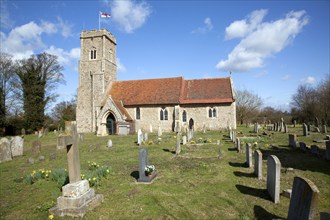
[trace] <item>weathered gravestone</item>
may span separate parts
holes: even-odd
[[[229,132],[230,140],[233,140],[233,136],[232,129],[230,127]]]
[[[326,151],[325,156],[326,160],[330,160],[330,141],[326,141]]]
[[[7,138],[1,138],[0,141],[0,163],[7,161],[13,160],[12,159],[12,155],[11,151],[10,142]]]
[[[112,148],[113,144],[111,139],[109,139],[107,143],[107,147],[110,148]]]
[[[141,147],[143,139],[143,134],[140,128],[138,131],[138,135],[137,133],[138,137],[138,143],[137,141],[138,145],[140,145]]]
[[[24,135],[22,136],[26,135],[26,132],[24,128],[22,128],[21,131],[21,135]]]
[[[289,134],[289,146],[295,148],[296,146],[297,137],[296,134]]]
[[[149,129],[150,133],[153,133],[153,128],[151,124],[150,123]]]
[[[258,180],[262,180],[262,154],[260,150],[255,150],[254,157],[254,172],[255,174],[258,178]]]
[[[84,140],[84,133],[78,133],[78,140],[79,142],[83,142]]]
[[[288,133],[288,128],[287,124],[284,124],[284,132],[287,133]]]
[[[32,153],[35,154],[39,154],[41,151],[41,142],[38,140],[36,140],[32,142]]]
[[[22,156],[23,154],[24,144],[24,140],[23,138],[19,136],[15,136],[11,141],[11,149],[12,155],[13,157],[18,156]]]
[[[284,120],[285,119],[281,118],[281,132],[284,132],[285,130],[284,124],[285,126],[284,121]]]
[[[76,123],[74,122],[70,122],[71,126],[66,123],[66,133],[71,135],[63,136],[61,138],[65,139],[64,142],[67,149],[68,172],[69,174],[69,184],[62,187],[62,196],[57,198],[57,205],[49,210],[49,212],[57,216],[62,216],[83,217],[88,208],[92,208],[100,204],[103,200],[103,195],[95,194],[94,189],[90,188],[88,180],[81,180],[80,171],[80,164],[78,144],[78,139]]]
[[[259,127],[258,123],[255,123],[254,126],[254,132],[257,133],[258,133],[258,129]]]
[[[293,187],[290,202],[288,214],[288,220],[297,220],[295,219],[303,220],[316,219],[318,202],[319,202],[319,191],[318,189],[313,182],[305,178],[298,177],[294,177]]]
[[[140,149],[139,152],[139,175],[138,182],[145,182],[147,183],[152,181],[157,175],[156,171],[154,171],[150,174],[152,175],[146,175],[146,168],[149,164],[148,163],[148,153],[147,149]]]
[[[162,130],[160,124],[158,127],[158,135],[159,137],[162,136]]]
[[[65,139],[60,136],[58,137],[57,138],[57,150],[60,150],[66,148],[65,143]]]
[[[233,130],[232,133],[232,140],[235,144],[236,140],[236,135],[237,137],[236,132],[236,130]]]
[[[187,136],[183,136],[183,145],[186,145],[187,143]]]
[[[319,147],[316,145],[311,145],[311,152],[312,154],[316,154],[316,156],[319,152]]]
[[[321,130],[321,132],[326,134],[327,132],[327,126],[326,125],[322,125]]]
[[[308,136],[308,129],[306,124],[304,122],[303,124],[303,136]]]
[[[241,152],[240,142],[240,138],[237,137],[236,140],[236,146],[237,152]]]
[[[270,155],[267,159],[267,190],[274,203],[279,203],[280,197],[280,178],[281,164],[278,158],[274,155]]]
[[[181,137],[181,133],[180,131],[181,129],[179,120],[176,120],[176,130],[177,128],[176,133],[176,151],[175,149],[176,155],[180,154],[181,150],[181,145],[180,147],[181,140],[180,135]]]
[[[307,147],[305,143],[303,142],[299,142],[300,149],[304,152],[306,152],[307,151]]]
[[[251,168],[252,166],[252,147],[251,143],[246,143],[246,162],[248,167]]]
[[[144,141],[147,142],[148,140],[148,135],[147,131],[144,135]]]

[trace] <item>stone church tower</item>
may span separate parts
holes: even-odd
[[[104,29],[99,30],[82,31],[80,38],[81,42],[81,51],[79,65],[79,82],[78,89],[77,114],[76,119],[78,132],[95,132],[97,129],[96,119],[100,110],[101,104],[110,83],[117,80],[116,49],[116,39],[111,33]]]

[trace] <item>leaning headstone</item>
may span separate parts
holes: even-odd
[[[0,163],[7,161],[13,160],[12,159],[12,155],[11,151],[10,142],[7,138],[1,138],[0,141]]]
[[[304,122],[303,124],[303,136],[308,136],[308,129],[306,124]]]
[[[112,148],[113,144],[111,139],[109,139],[107,143],[107,147],[110,148]]]
[[[11,149],[12,155],[13,157],[18,156],[22,156],[23,154],[24,144],[24,140],[23,138],[19,136],[15,136],[11,141]]]
[[[90,188],[88,180],[81,180],[80,171],[80,162],[78,144],[78,137],[76,123],[72,122],[70,127],[72,129],[66,127],[71,135],[61,137],[65,140],[65,145],[67,149],[68,170],[69,176],[69,184],[62,187],[62,196],[57,198],[57,205],[49,210],[50,213],[57,216],[64,216],[66,215],[74,217],[83,217],[88,207],[94,207],[103,201],[103,195],[95,194],[94,189]]]
[[[254,157],[254,172],[255,174],[258,178],[258,180],[262,180],[262,154],[260,150],[255,150]]]
[[[289,134],[289,146],[295,148],[296,146],[297,137],[296,134]]]
[[[186,145],[187,143],[187,136],[183,136],[183,145]]]
[[[330,141],[326,141],[326,151],[325,156],[326,160],[330,160]]]
[[[246,162],[249,168],[253,167],[252,166],[252,147],[251,143],[246,143]]]
[[[267,159],[267,190],[272,199],[272,200],[274,203],[278,203],[280,199],[280,178],[281,164],[278,158],[274,155],[270,155]]]
[[[306,178],[294,177],[293,187],[290,202],[288,214],[288,220],[297,220],[295,219],[303,220],[316,219],[317,212],[318,212],[317,208],[319,200],[319,190],[313,182]]]
[[[138,182],[151,182],[157,175],[156,171],[152,172],[150,176],[146,175],[146,171],[145,170],[148,165],[148,153],[147,149],[140,149],[139,152],[139,175]]]

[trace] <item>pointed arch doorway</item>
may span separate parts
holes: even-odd
[[[116,120],[115,116],[111,113],[110,113],[107,118],[106,123],[107,131],[109,135],[113,135],[116,134]]]

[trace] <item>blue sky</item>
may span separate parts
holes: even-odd
[[[21,1],[1,0],[1,51],[12,54],[15,59],[25,58],[31,55],[45,51],[58,56],[60,63],[66,68],[63,72],[67,84],[59,86],[58,92],[61,96],[57,101],[70,100],[75,93],[78,85],[78,65],[80,50],[80,31],[99,28],[99,11],[110,13],[112,18],[101,19],[100,25],[114,34],[117,40],[117,52],[118,80],[157,78],[182,76],[187,79],[228,77],[231,70],[235,89],[246,89],[259,95],[264,100],[264,105],[287,110],[292,96],[301,84],[315,86],[322,81],[329,72],[329,1],[127,1]]]

